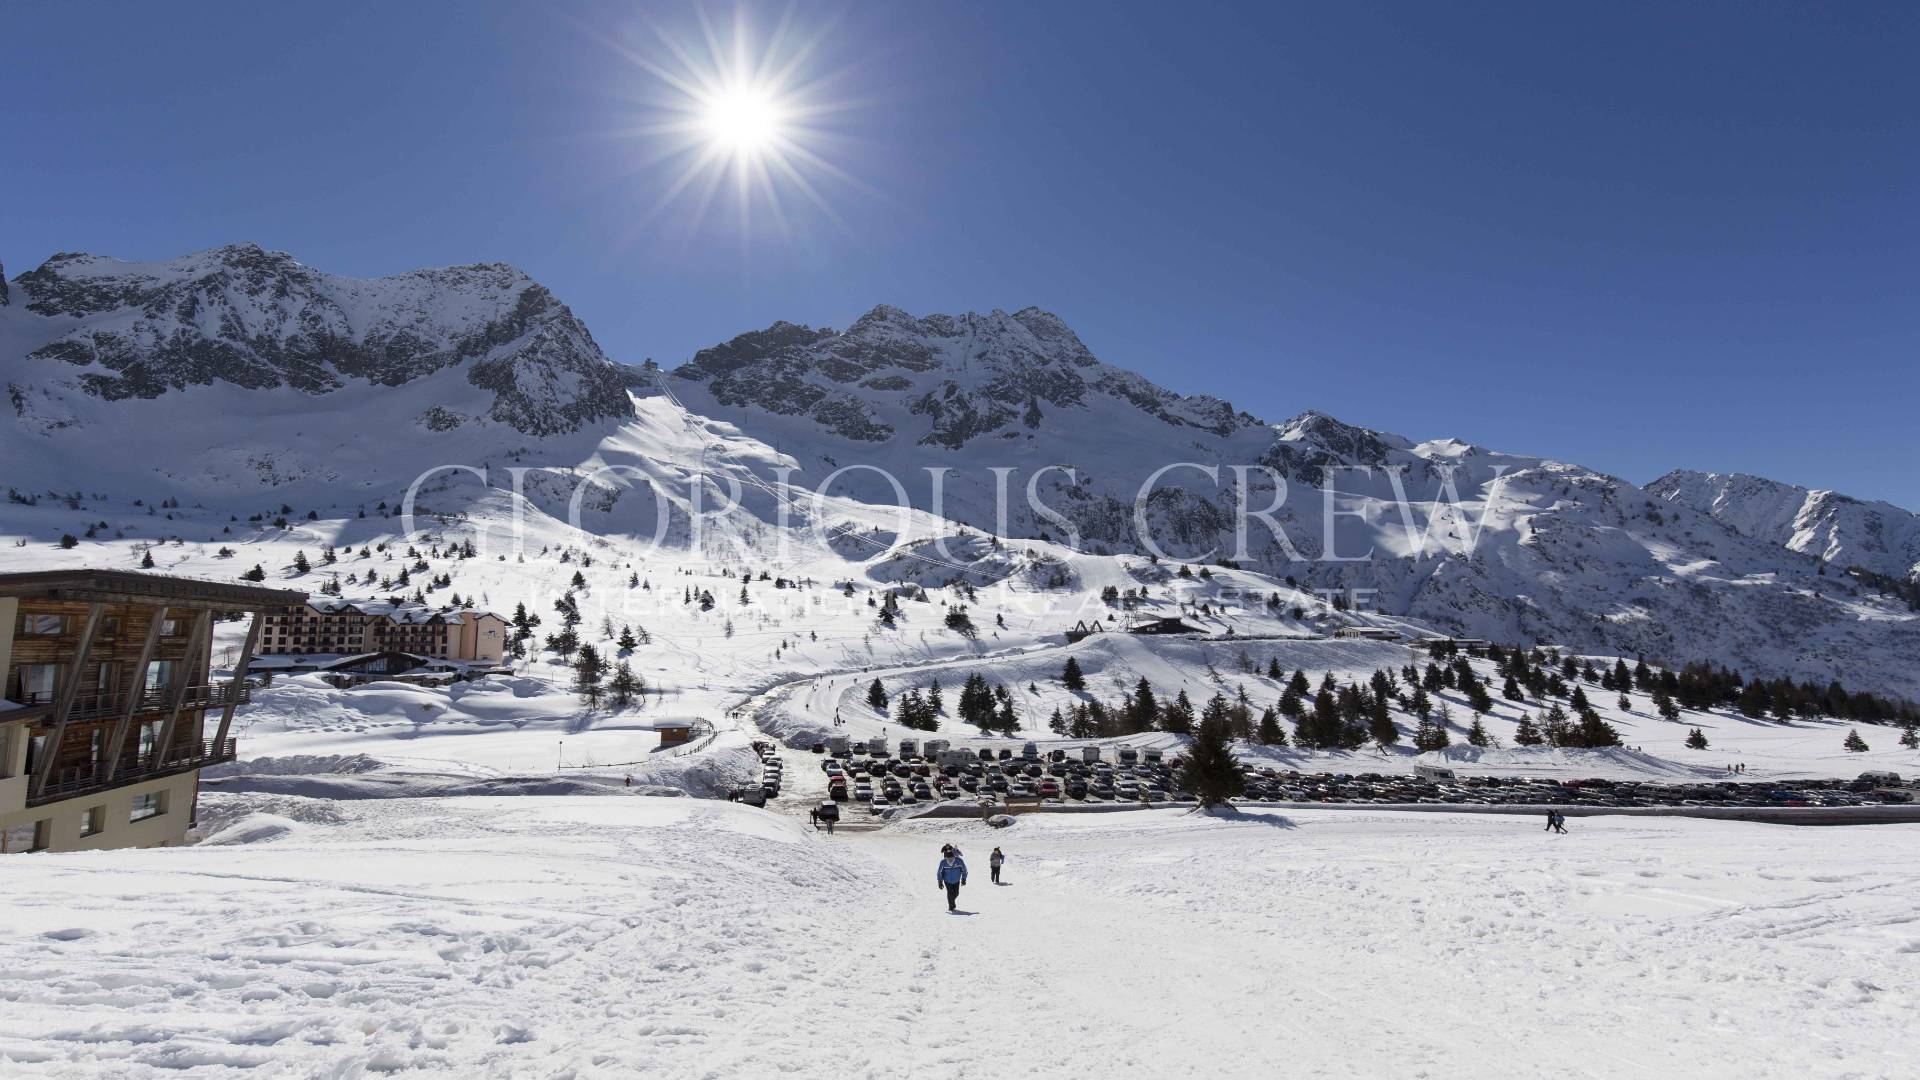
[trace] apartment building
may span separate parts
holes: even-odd
[[[201,768],[234,759],[236,747],[230,733],[235,709],[246,700],[245,674],[262,630],[264,612],[304,601],[300,592],[123,571],[73,570],[0,575],[0,805],[0,854],[40,850],[58,851],[173,844],[181,840],[193,823]],[[253,617],[233,674],[217,683],[210,677],[214,621],[249,616]]]
[[[320,598],[267,613],[260,653],[266,655],[359,654],[379,652],[403,652],[436,659],[498,663],[504,659],[508,624],[504,618],[491,612],[472,610],[442,612],[423,605],[373,601],[349,601]]]

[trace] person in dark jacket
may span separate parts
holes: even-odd
[[[946,890],[948,908],[950,912],[955,910],[960,888],[967,883],[967,869],[965,863],[956,852],[943,858],[937,869],[937,883]]]
[[[1000,884],[1000,874],[1005,857],[999,848],[995,847],[991,853],[989,861],[992,883]]]

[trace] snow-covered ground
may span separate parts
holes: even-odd
[[[279,796],[207,794],[203,813],[221,829],[197,848],[40,856],[7,864],[8,915],[0,940],[0,1073],[13,1077],[444,1075],[458,1077],[1152,1077],[1887,1077],[1911,1074],[1910,1019],[1920,1004],[1920,924],[1913,919],[1915,825],[1814,829],[1684,820],[1579,819],[1568,836],[1544,836],[1531,820],[1363,812],[1255,812],[1231,821],[1173,811],[1024,818],[1005,831],[962,822],[914,822],[869,835],[817,836],[784,817],[721,802],[630,797],[325,801]],[[929,886],[940,842],[958,842],[974,870],[956,917]],[[986,854],[997,843],[1009,854],[1005,886],[987,884]]]

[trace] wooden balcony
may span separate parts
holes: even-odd
[[[75,699],[67,718],[70,724],[116,718],[123,712],[127,700],[126,695],[118,693],[80,693]],[[182,710],[191,710],[223,707],[231,701],[238,705],[248,704],[251,686],[242,686],[236,693],[229,682],[212,685],[188,687],[182,697]],[[133,715],[168,711],[172,706],[172,691],[165,687],[140,689],[134,704]],[[18,703],[24,706],[50,708],[56,697],[56,692],[26,695],[27,700]]]
[[[229,738],[216,745],[213,741],[176,746],[157,761],[152,756],[122,755],[119,765],[109,781],[105,762],[97,763],[81,768],[57,769],[41,792],[27,798],[26,805],[35,806],[94,793],[235,760],[238,740]]]

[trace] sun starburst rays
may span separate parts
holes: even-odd
[[[845,71],[820,73],[819,53],[830,28],[818,27],[802,35],[790,11],[764,37],[757,37],[742,12],[721,26],[701,14],[697,32],[676,34],[652,25],[646,45],[609,43],[648,79],[639,101],[644,115],[619,133],[643,147],[635,170],[658,177],[657,193],[635,222],[635,231],[649,226],[670,210],[696,231],[722,206],[731,212],[743,241],[767,233],[792,237],[802,206],[844,231],[848,228],[833,205],[828,188],[845,187],[872,194],[871,187],[827,157],[847,141],[830,127],[832,118],[852,105],[833,98],[833,89]]]

